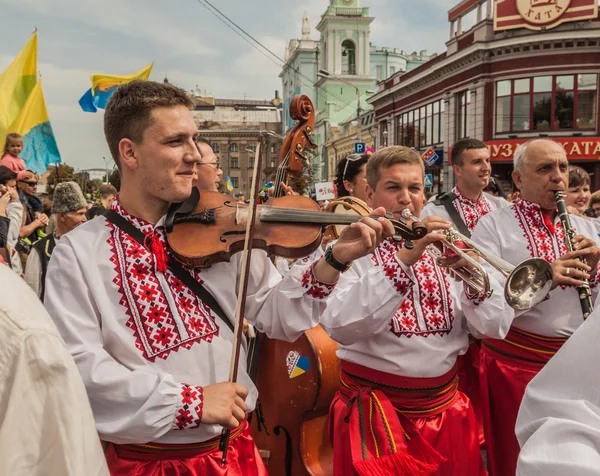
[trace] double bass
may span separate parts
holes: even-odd
[[[315,475],[327,475],[333,473],[333,451],[329,441],[327,426],[329,406],[338,388],[339,378],[339,361],[336,355],[337,345],[319,325],[305,333],[294,343],[272,340],[263,335],[258,350],[258,364],[255,368],[256,378],[255,382],[259,392],[260,408],[251,423],[251,432],[271,474],[286,476]],[[282,193],[281,183],[288,183],[290,176],[298,177],[308,159],[308,152],[316,146],[312,137],[315,121],[314,107],[307,96],[295,96],[290,103],[290,116],[298,122],[286,137],[280,153],[275,186],[275,197]]]

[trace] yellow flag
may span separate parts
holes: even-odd
[[[42,82],[41,80],[36,83],[25,104],[14,123],[10,126],[9,131],[19,133],[23,138],[24,148],[20,155],[24,160],[28,169],[42,174],[47,169],[50,164],[61,162],[61,158],[50,122],[42,87]]]
[[[12,63],[0,76],[0,140],[2,140],[8,131],[9,126],[14,122],[27,100],[36,83],[37,77],[37,46],[38,40],[36,31],[31,38]]]

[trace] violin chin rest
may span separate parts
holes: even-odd
[[[190,196],[183,202],[172,204],[169,208],[165,221],[166,232],[170,234],[173,230],[176,215],[186,215],[192,213],[196,208],[200,200],[200,192],[197,187],[193,187]]]

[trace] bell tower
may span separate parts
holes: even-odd
[[[321,34],[320,44],[321,58],[321,68],[335,75],[364,77],[370,75],[370,25],[373,20],[369,15],[369,9],[360,7],[360,0],[330,0],[330,4],[316,28]]]

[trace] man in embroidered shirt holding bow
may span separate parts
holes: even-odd
[[[596,283],[599,257],[597,234],[592,224],[579,217],[570,215],[571,222],[577,234],[575,241],[576,251],[568,254],[564,239],[564,233],[556,208],[555,191],[568,189],[568,163],[565,151],[558,143],[549,140],[537,139],[521,145],[515,153],[513,179],[521,195],[512,206],[499,209],[483,217],[476,226],[472,239],[487,250],[514,265],[532,257],[542,258],[551,263],[554,275],[553,288],[547,299],[528,311],[516,312],[512,327],[505,340],[488,339],[482,342],[480,369],[481,396],[484,408],[484,425],[488,455],[488,468],[491,476],[514,476],[519,448],[515,433],[515,423],[525,387],[568,338],[584,322],[576,286],[587,277],[594,289]],[[491,275],[504,284],[505,279],[494,269],[484,263]],[[582,264],[576,257],[586,258],[587,265]]]
[[[499,208],[509,206],[508,202],[503,198],[494,196],[484,192],[490,181],[491,171],[490,153],[486,145],[479,140],[467,138],[459,140],[452,148],[452,166],[456,179],[456,185],[451,192],[442,192],[436,199],[426,205],[420,215],[421,219],[430,216],[438,216],[451,222],[456,230],[470,238],[472,233],[480,218],[490,212]],[[484,443],[481,403],[478,374],[479,370],[479,356],[480,348],[479,341],[472,339],[468,352],[459,357],[458,367],[459,375],[459,389],[467,395],[473,404],[479,427],[480,444]]]
[[[65,236],[56,247],[47,274],[45,303],[76,362],[86,386],[100,437],[107,443],[107,461],[112,475],[205,475],[263,475],[267,472],[248,430],[245,414],[253,409],[257,391],[241,364],[238,384],[227,383],[234,335],[225,321],[234,319],[237,300],[235,285],[241,261],[238,253],[228,261],[200,270],[185,270],[213,296],[223,312],[215,311],[185,284],[189,277],[178,278],[166,243],[164,221],[169,204],[184,201],[191,193],[196,166],[201,159],[196,143],[198,132],[190,110],[192,102],[186,92],[169,84],[135,81],[119,87],[107,104],[104,120],[106,140],[123,179],[120,194],[112,205],[113,217],[98,217]],[[317,323],[340,272],[323,259],[305,268],[298,267],[283,280],[263,251],[254,251],[252,260],[245,317],[258,329],[273,338],[293,340]],[[349,229],[332,250],[336,261],[347,262],[371,252],[383,235],[394,233],[389,220],[368,218]],[[227,467],[221,467],[217,444],[222,427],[232,428]]]
[[[415,243],[412,251],[391,239],[384,240],[372,254],[355,261],[328,298],[328,307],[320,321],[328,334],[341,345],[337,354],[341,361],[341,388],[331,405],[329,427],[334,450],[334,472],[335,476],[416,474],[456,475],[477,476],[485,474],[480,452],[476,420],[469,399],[457,389],[456,360],[468,347],[468,329],[477,335],[503,337],[510,326],[510,317],[500,284],[492,278],[494,293],[487,300],[475,294],[461,283],[450,279],[427,249],[428,245],[441,240],[443,235],[434,231],[449,229],[450,222],[431,215],[423,220],[432,233]],[[383,207],[398,218],[405,208],[418,217],[423,206],[424,166],[418,154],[406,147],[394,146],[379,150],[370,158],[367,167],[367,202],[372,207]]]

